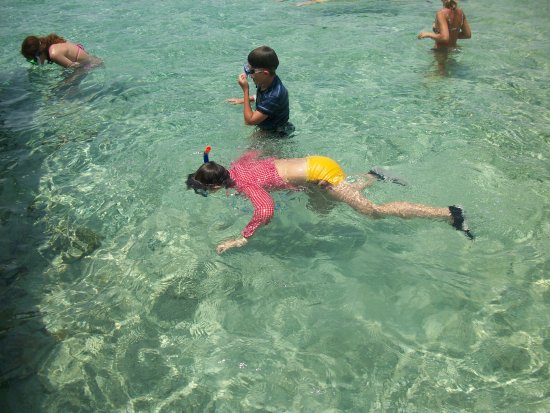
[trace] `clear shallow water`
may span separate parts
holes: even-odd
[[[462,1],[475,34],[441,71],[427,41],[415,41],[418,31],[429,28],[439,2],[338,1],[309,7],[295,7],[293,2],[134,2],[122,5],[107,1],[58,8],[52,1],[3,3],[0,87],[1,198],[0,405],[3,411],[133,411],[137,412],[208,411],[371,412],[550,411],[549,244],[549,71],[548,6],[530,1],[521,5],[508,0],[490,9],[474,2]],[[212,158],[227,164],[250,146],[283,156],[330,155],[353,175],[377,165],[390,169],[409,183],[407,187],[381,183],[367,191],[374,201],[407,200],[437,205],[464,204],[478,239],[471,243],[443,223],[425,221],[369,220],[340,205],[324,213],[310,208],[306,194],[276,194],[279,210],[273,222],[243,249],[217,257],[215,244],[240,232],[250,214],[246,201],[218,193],[206,200],[184,191],[183,179],[200,164],[200,152],[207,143],[214,147]],[[240,95],[235,79],[250,49],[267,43],[280,54],[279,74],[291,93],[291,117],[297,133],[288,141],[257,142],[242,122],[241,108],[222,103],[225,98]],[[106,62],[76,85],[65,85],[61,68],[30,68],[18,54],[20,42],[30,32],[56,32],[81,43]]]

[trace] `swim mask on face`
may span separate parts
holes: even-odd
[[[40,58],[39,54],[37,54],[33,57],[35,58],[27,58],[26,60],[33,65],[40,65]]]
[[[252,76],[252,75],[261,71],[260,69],[255,69],[251,67],[251,66],[247,63],[243,65],[243,70],[246,76]]]
[[[208,195],[208,191],[204,189],[200,188],[194,188],[194,190],[195,194],[199,194],[203,196],[203,197],[207,197]]]

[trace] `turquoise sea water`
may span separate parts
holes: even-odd
[[[1,7],[0,82],[0,411],[15,412],[550,412],[550,189],[549,6],[546,2],[502,0],[498,5],[461,1],[474,34],[441,68],[428,40],[416,41],[417,32],[429,29],[439,1],[335,1],[301,8],[293,1],[115,1],[71,2],[4,0]],[[246,200],[218,193],[205,199],[185,190],[184,177],[200,165],[202,148],[209,143],[214,147],[211,158],[226,165],[251,146],[281,156],[328,155],[354,175],[380,165],[408,181],[406,187],[381,182],[365,192],[375,202],[404,200],[440,206],[463,204],[477,239],[472,243],[444,222],[399,219],[371,220],[340,204],[326,210],[312,208],[305,193],[278,193],[276,218],[241,249],[217,256],[215,244],[238,234],[251,215]],[[249,51],[265,43],[276,49],[281,62],[278,73],[289,90],[295,135],[287,140],[258,141],[242,121],[242,108],[223,103],[225,98],[241,96],[236,80]],[[81,43],[106,63],[77,83],[66,83],[67,76],[59,66],[30,67],[18,53],[24,36],[51,32]]]

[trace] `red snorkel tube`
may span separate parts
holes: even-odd
[[[209,152],[211,151],[211,147],[209,144],[204,150],[203,155],[203,159],[204,163],[208,163],[209,161]]]

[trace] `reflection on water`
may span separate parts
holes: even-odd
[[[0,78],[0,411],[157,411],[420,411],[424,412],[549,410],[550,313],[548,179],[548,139],[547,50],[514,47],[525,38],[492,38],[512,16],[535,36],[546,27],[531,7],[509,1],[496,10],[468,4],[475,36],[459,53],[437,54],[414,40],[421,19],[432,18],[434,6],[428,2],[412,14],[407,2],[328,2],[309,7],[296,7],[290,2],[253,3],[224,5],[170,0],[159,5],[141,1],[133,6],[109,2],[98,19],[96,8],[80,4],[69,10],[78,29],[70,36],[93,44],[107,64],[82,76],[53,67],[27,68],[18,60],[19,28],[12,24],[36,13],[28,3],[7,4],[14,17],[2,28],[5,59]],[[472,244],[446,224],[420,220],[368,219],[316,192],[276,193],[276,217],[243,248],[218,257],[214,245],[239,233],[252,214],[248,201],[220,192],[205,199],[185,190],[184,178],[201,163],[201,149],[212,144],[212,158],[226,166],[248,148],[261,149],[264,154],[289,157],[319,154],[333,157],[353,176],[377,165],[397,174],[407,185],[380,184],[364,193],[376,203],[401,200],[439,205],[464,204],[477,239]],[[239,91],[235,79],[249,50],[268,41],[282,60],[278,71],[289,90],[294,133],[286,138],[267,140],[242,123],[242,108],[223,103]],[[39,17],[55,16],[59,5],[46,2]],[[477,34],[490,43],[498,40],[502,47],[493,49],[476,41]],[[258,16],[266,16],[257,32]]]
[[[447,76],[449,72],[453,70],[458,65],[457,61],[453,56],[460,51],[458,49],[450,51],[446,49],[433,49],[434,60],[436,64],[437,68],[437,73],[441,76]]]

